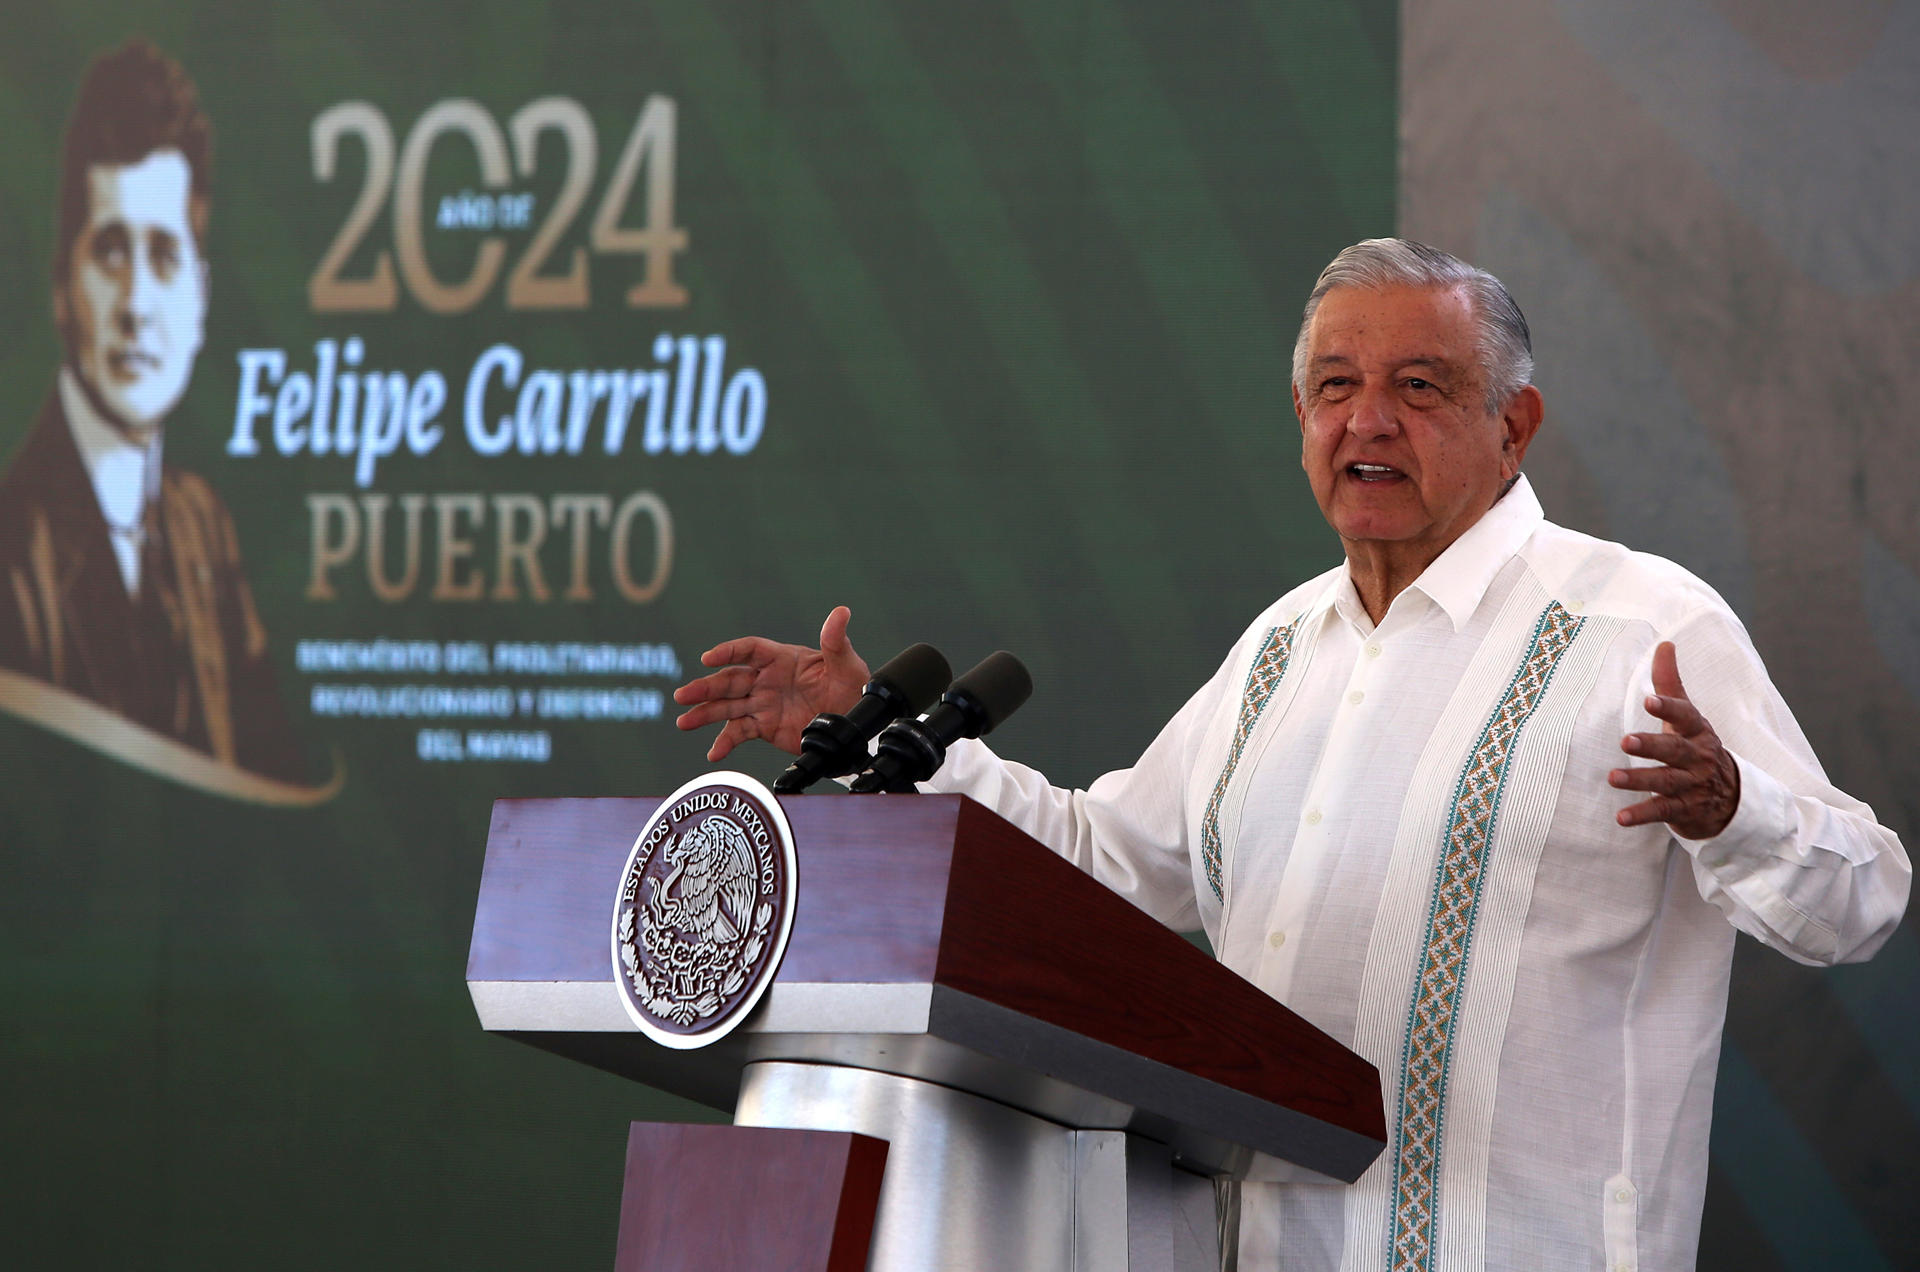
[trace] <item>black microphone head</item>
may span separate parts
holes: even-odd
[[[1028,700],[1033,688],[1030,674],[1018,658],[1006,651],[996,651],[951,685],[947,698],[964,697],[979,714],[981,725],[976,736],[984,735],[1003,721]]]
[[[952,679],[951,668],[946,658],[930,644],[918,643],[904,650],[873,673],[871,680],[884,682],[905,700],[908,712],[918,714],[929,709]]]

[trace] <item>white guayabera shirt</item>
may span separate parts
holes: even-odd
[[[1434,1269],[1681,1269],[1693,1267],[1707,1168],[1708,1130],[1735,928],[1806,964],[1868,958],[1900,920],[1912,873],[1903,848],[1865,806],[1831,786],[1737,619],[1711,589],[1674,564],[1551,525],[1524,479],[1394,601],[1376,628],[1341,567],[1297,588],[1266,611],[1133,766],[1070,792],[972,742],[957,746],[930,789],[963,792],[988,804],[1168,925],[1204,929],[1225,964],[1381,1068],[1387,1112],[1388,1149],[1356,1186],[1248,1184],[1242,1198],[1241,1267],[1397,1272]],[[1614,814],[1642,796],[1608,786],[1623,734],[1662,727],[1644,711],[1655,644],[1674,640],[1685,687],[1739,763],[1742,795],[1734,821],[1712,841],[1678,841],[1664,825],[1621,829]]]

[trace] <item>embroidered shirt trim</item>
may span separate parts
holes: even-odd
[[[1201,822],[1201,845],[1203,865],[1206,878],[1216,900],[1224,901],[1222,870],[1223,853],[1219,827],[1220,814],[1228,788],[1259,718],[1285,675],[1290,657],[1294,635],[1300,621],[1297,617],[1293,624],[1270,629],[1265,641],[1253,660],[1243,692],[1238,722],[1225,764],[1214,786]]]
[[[1558,664],[1585,624],[1555,601],[1548,604],[1535,623],[1528,651],[1483,727],[1455,785],[1454,800],[1432,886],[1426,929],[1403,1036],[1398,1087],[1400,1094],[1394,1125],[1393,1183],[1389,1209],[1388,1266],[1393,1272],[1432,1272],[1439,1204],[1438,1187],[1446,1092],[1453,1050],[1453,1033],[1478,917],[1481,887],[1496,830],[1509,764],[1522,730],[1545,695]]]

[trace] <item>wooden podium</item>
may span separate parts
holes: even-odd
[[[632,1128],[618,1261],[619,1268],[1032,1269],[1036,1272],[1219,1267],[1214,1178],[1356,1180],[1385,1145],[1380,1083],[1376,1069],[987,809],[961,796],[782,796],[798,850],[799,886],[789,947],[767,996],[734,1033],[706,1049],[674,1050],[651,1043],[625,1014],[610,957],[610,926],[621,869],[657,799],[501,800],[494,808],[466,978],[483,1027],[733,1114],[730,1126]]]

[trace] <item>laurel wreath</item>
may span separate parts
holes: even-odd
[[[764,951],[766,939],[774,917],[774,905],[764,901],[757,906],[751,930],[741,940],[692,943],[679,939],[672,928],[658,918],[652,905],[642,912],[638,943],[634,940],[638,906],[623,907],[618,930],[621,961],[636,996],[649,1013],[684,1027],[718,1013],[723,1001],[737,993]],[[643,963],[638,954],[642,946],[650,957]]]

